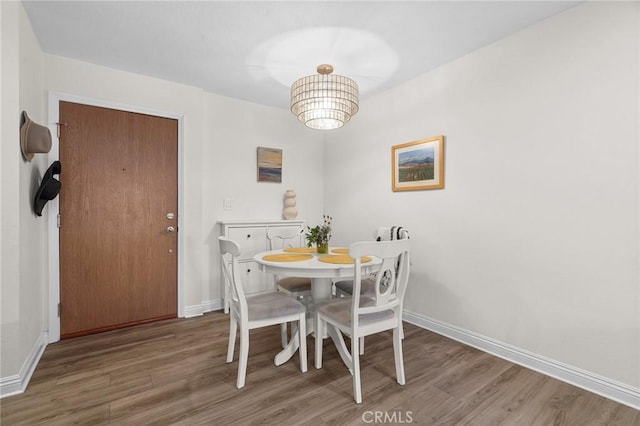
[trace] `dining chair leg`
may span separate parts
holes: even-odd
[[[287,323],[283,323],[282,325],[281,323],[281,344],[282,348],[285,348],[287,346],[288,342],[288,336],[287,327]]]
[[[403,361],[402,338],[401,328],[398,327],[393,329],[393,341],[395,362],[397,381],[399,384],[404,385],[405,383],[405,377]]]
[[[247,366],[249,345],[249,331],[247,327],[240,326],[240,347],[239,362],[237,382],[237,389],[244,387],[245,383]]]
[[[359,349],[359,339],[355,338],[352,338],[351,351],[351,356],[353,379],[353,383],[354,399],[357,404],[362,403],[362,398],[360,370]]]
[[[298,333],[300,341],[299,344],[300,366],[301,370],[303,373],[307,371],[307,349],[306,326],[306,312],[300,313],[299,324],[299,333]]]
[[[364,353],[364,337],[360,337],[359,342],[359,351],[360,355],[363,355]]]
[[[229,284],[227,283],[225,283],[224,296],[224,313],[227,314],[230,312],[230,306],[229,297],[230,291]]]
[[[319,315],[316,315],[315,322],[315,365],[316,369],[321,369],[322,367],[323,337],[324,333],[323,326],[323,321],[321,320]]]
[[[230,364],[233,360],[234,351],[237,332],[237,322],[233,313],[230,316],[230,327],[228,345],[227,357],[226,362]]]

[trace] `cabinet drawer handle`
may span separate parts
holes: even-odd
[[[251,271],[251,269],[247,269],[247,273],[250,273]]]
[[[251,238],[251,234],[247,234],[247,238],[246,236],[247,239]]]

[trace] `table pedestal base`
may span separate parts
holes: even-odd
[[[311,334],[315,334],[315,304],[331,298],[332,280],[327,278],[313,278],[311,290],[312,296],[312,301],[307,307],[307,335]],[[299,348],[299,331],[297,327],[291,337],[286,347],[275,356],[274,361],[275,365],[279,366],[289,360]],[[327,334],[323,338],[331,337],[345,365],[350,365],[350,354],[346,350],[346,346],[342,336],[331,324],[327,324],[326,330]]]

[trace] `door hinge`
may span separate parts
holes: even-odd
[[[57,130],[57,137],[60,138],[60,133],[61,127],[65,127],[69,125],[66,123],[56,122]]]
[[[59,302],[57,306],[58,310],[58,317],[62,316],[61,315],[61,305]]]
[[[57,214],[57,227],[60,228],[61,226],[61,215],[59,214]]]

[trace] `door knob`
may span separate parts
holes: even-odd
[[[166,232],[169,233],[173,233],[175,232],[175,228],[173,226],[169,226],[166,228]]]

